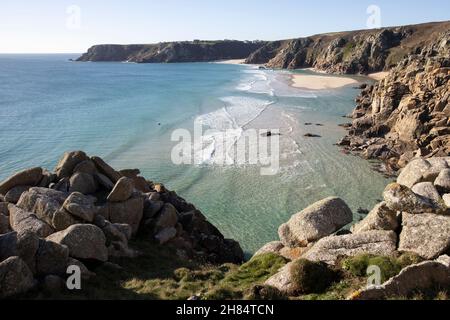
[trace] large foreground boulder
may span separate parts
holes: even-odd
[[[353,216],[350,209],[342,199],[331,197],[318,202],[310,206],[292,217],[287,223],[280,226],[279,231],[280,241],[286,246],[291,247],[306,246],[310,243],[332,234],[348,224],[352,222]]]
[[[399,227],[399,223],[397,213],[388,207],[385,202],[382,202],[377,205],[374,208],[367,216],[367,217],[360,222],[354,225],[351,230],[354,233],[361,233],[369,231],[378,230],[395,231]]]
[[[55,215],[61,208],[68,195],[67,193],[62,192],[55,190],[45,188],[41,188],[35,187],[22,194],[20,199],[17,204],[18,207],[26,211],[35,213],[38,218],[42,220],[48,224],[53,226],[53,220]]]
[[[391,231],[370,231],[362,233],[339,236],[331,236],[320,240],[308,251],[302,256],[306,259],[313,261],[319,261],[334,265],[339,257],[350,257],[365,253],[366,254],[389,256],[393,254],[396,250],[397,240],[397,235]]]
[[[74,192],[67,198],[63,204],[63,208],[72,215],[84,221],[89,222],[93,222],[95,216],[98,212],[99,209],[95,206],[96,199],[93,197],[89,197],[82,194],[78,192]]]
[[[437,285],[441,288],[445,288],[450,286],[450,268],[447,264],[438,260],[436,261],[427,261],[417,264],[409,266],[402,270],[399,275],[392,278],[382,285],[368,288],[357,293],[353,297],[353,299],[362,300],[378,300],[395,297],[406,297],[418,291],[422,291],[432,289]],[[441,261],[448,261],[448,256],[447,259]]]
[[[446,252],[450,247],[450,216],[446,216],[431,214],[423,214],[419,215],[403,213],[402,222],[403,227],[400,236],[400,240],[399,251],[413,252],[425,259],[433,259]]]
[[[5,180],[0,183],[0,194],[6,195],[8,191],[15,187],[20,186],[37,186],[43,177],[43,169],[38,167],[39,168],[35,168],[29,169],[19,172]]]
[[[35,233],[38,237],[44,238],[55,232],[54,229],[49,225],[45,222],[39,219],[34,213],[28,212],[12,204],[11,203],[8,207],[10,214],[10,223],[11,227],[14,231],[21,232],[25,232],[27,231]]]
[[[106,246],[106,239],[104,234],[101,229],[93,225],[85,224],[78,224],[72,226],[65,230],[53,234],[46,239],[68,247],[70,256],[76,259],[81,259],[96,260],[104,262],[108,260],[108,252]]]
[[[20,258],[16,256],[13,256],[0,263],[0,299],[11,297],[20,294],[24,293],[31,289],[34,285],[33,275],[26,263]]]

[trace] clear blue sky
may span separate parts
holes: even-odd
[[[450,0],[334,0],[221,0],[69,0],[0,0],[0,52],[16,53],[21,52],[83,52],[91,45],[105,43],[152,43],[162,41],[205,39],[273,40],[306,36],[323,32],[366,29],[368,16],[366,12],[369,5],[378,5],[381,10],[381,26],[387,26],[436,21],[450,20]]]

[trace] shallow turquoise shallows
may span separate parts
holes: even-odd
[[[84,63],[69,62],[78,55],[0,55],[0,180],[18,170],[34,166],[44,166],[52,170],[63,151],[83,150],[92,155],[99,155],[118,169],[129,168],[140,168],[143,175],[154,181],[160,181],[196,205],[226,236],[237,239],[248,253],[252,253],[265,243],[277,239],[277,227],[309,204],[329,196],[341,196],[351,207],[358,219],[357,208],[371,208],[378,200],[387,181],[380,175],[372,171],[369,163],[356,157],[343,154],[334,144],[346,133],[338,124],[346,121],[341,117],[352,111],[357,90],[351,87],[330,91],[311,92],[289,87],[289,72],[260,70],[249,66],[203,63],[174,64]],[[218,140],[222,132],[227,132],[226,138],[236,143],[247,129],[279,129],[281,135],[276,137],[280,142],[280,168],[273,177],[260,175],[261,166],[247,163],[237,165],[229,155],[222,153]],[[205,150],[197,164],[178,166],[171,161],[171,151],[179,142],[170,140],[175,129],[193,130],[194,119],[210,130],[203,144]],[[194,144],[192,148],[195,160],[199,146]],[[305,138],[306,133],[322,136],[315,138]]]

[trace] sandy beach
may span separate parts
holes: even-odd
[[[215,61],[215,63],[224,64],[244,64],[246,59],[235,59],[233,60],[227,60]]]
[[[367,75],[371,78],[375,80],[380,81],[385,79],[389,73],[388,71],[385,71],[383,72],[374,73]]]
[[[298,88],[313,90],[319,90],[334,89],[343,87],[348,85],[357,84],[358,81],[350,78],[344,77],[338,77],[323,75],[292,74],[292,86]]]

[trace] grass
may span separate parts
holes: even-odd
[[[344,47],[343,52],[343,57],[344,61],[348,60],[351,56],[353,52],[354,48],[355,50],[356,44],[354,42],[350,42]]]
[[[349,258],[343,260],[341,264],[343,270],[347,271],[350,274],[355,277],[367,277],[367,270],[369,266],[378,266],[381,271],[381,281],[384,282],[399,274],[402,269],[410,265],[420,262],[422,259],[412,254],[406,253],[398,257],[394,257],[376,256],[364,254]]]
[[[119,270],[110,268],[101,268],[94,270],[97,275],[88,281],[82,282],[82,291],[65,291],[57,294],[41,293],[30,293],[24,299],[105,300],[126,300],[130,299],[137,300],[185,300],[192,296],[198,296],[202,299],[241,299],[246,297],[255,285],[260,285],[287,263],[286,259],[274,254],[266,254],[258,256],[241,266],[226,264],[220,266],[204,265],[178,258],[174,250],[152,244],[144,240],[131,242],[132,247],[141,251],[143,255],[135,259],[119,259],[112,261],[123,267]]]

